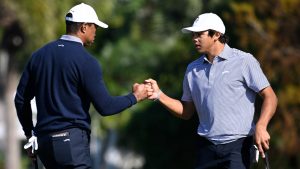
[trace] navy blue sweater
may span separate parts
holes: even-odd
[[[60,39],[44,46],[34,53],[27,64],[20,80],[15,98],[15,104],[18,117],[26,136],[30,136],[33,129],[36,135],[42,134],[75,127],[82,128],[90,131],[90,123],[91,121],[89,113],[90,104],[92,103],[97,111],[104,116],[112,115],[118,113],[127,108],[133,105],[137,102],[135,96],[131,93],[125,96],[111,96],[107,90],[103,81],[101,69],[99,64],[95,58],[88,53],[81,43]],[[33,128],[32,114],[30,102],[36,96],[37,114],[37,124]]]

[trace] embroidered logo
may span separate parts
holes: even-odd
[[[231,71],[224,71],[223,70],[222,75],[230,72]]]

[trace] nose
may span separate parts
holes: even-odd
[[[197,39],[197,37],[193,36],[192,40],[195,44],[198,40]]]

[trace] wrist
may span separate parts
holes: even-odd
[[[137,94],[133,92],[134,93],[132,93],[135,99],[136,103],[139,102],[140,98],[139,98],[138,94]]]
[[[160,89],[156,94],[156,98],[152,101],[159,101],[160,97],[160,96],[162,92]]]
[[[266,130],[267,129],[267,125],[262,124],[258,123],[257,123],[255,128],[258,129],[262,129]]]

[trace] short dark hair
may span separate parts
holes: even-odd
[[[80,29],[82,25],[82,24],[86,24],[90,26],[94,24],[96,27],[97,28],[98,26],[96,24],[92,23],[76,22],[68,21],[66,19],[66,31],[67,33],[76,34]],[[69,13],[65,16],[68,17],[72,17],[72,15],[73,14]]]
[[[226,35],[221,33],[221,34],[218,40],[222,43],[224,44],[229,42],[229,37]],[[213,37],[213,34],[214,36],[217,31],[209,29],[208,31],[208,35],[212,37]]]
[[[75,22],[69,21],[66,20],[66,32],[69,33],[74,34],[78,32],[80,28],[83,23],[79,22]],[[72,13],[69,13],[65,16],[68,17],[72,18]]]
[[[69,33],[73,34],[77,33],[80,29],[80,28],[83,23],[79,22],[76,22],[66,21],[66,32]]]

